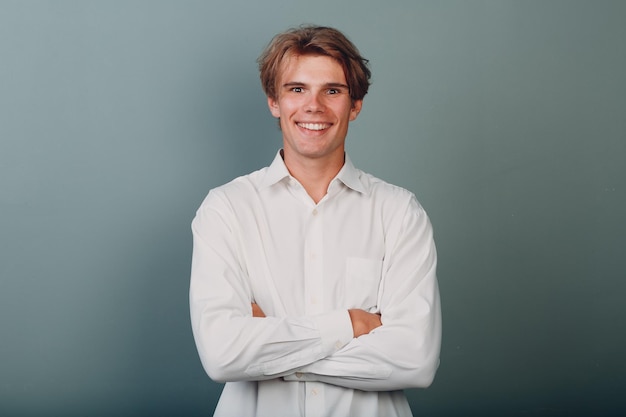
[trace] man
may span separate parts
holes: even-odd
[[[369,86],[370,70],[356,48],[340,31],[324,27],[302,27],[277,35],[259,58],[261,77],[271,114],[279,120],[284,145],[270,166],[211,190],[192,221],[194,244],[190,291],[191,320],[198,351],[206,371],[213,380],[226,383],[215,416],[411,416],[411,412],[402,389],[430,386],[438,366],[441,334],[441,317],[436,272],[436,255],[429,218],[410,192],[382,181],[355,168],[344,150],[349,123],[357,118]]]

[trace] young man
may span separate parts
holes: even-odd
[[[216,381],[227,382],[214,415],[243,417],[250,416],[408,416],[412,415],[402,389],[430,386],[439,363],[441,319],[436,270],[436,255],[430,222],[412,193],[384,182],[355,168],[344,150],[349,123],[357,118],[369,86],[370,70],[354,45],[339,31],[324,27],[302,27],[277,35],[258,60],[271,115],[279,119],[284,143],[271,165],[210,191],[192,223],[194,243],[190,290],[191,321],[199,355],[209,376]]]

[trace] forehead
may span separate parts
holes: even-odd
[[[277,79],[276,77],[279,86],[287,82],[298,81],[305,82],[304,78],[299,80],[291,78],[306,77],[309,81],[346,83],[346,78],[342,65],[335,59],[326,55],[317,55],[307,54],[305,55],[291,54],[285,56],[280,64]]]

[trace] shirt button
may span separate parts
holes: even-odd
[[[317,216],[318,212],[317,209],[315,209],[312,211],[312,215],[314,216]]]
[[[298,379],[301,379],[303,375],[301,372],[296,372],[295,375]]]

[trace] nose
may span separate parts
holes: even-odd
[[[305,111],[308,113],[319,113],[324,111],[325,107],[323,100],[319,94],[312,93],[305,104]]]

